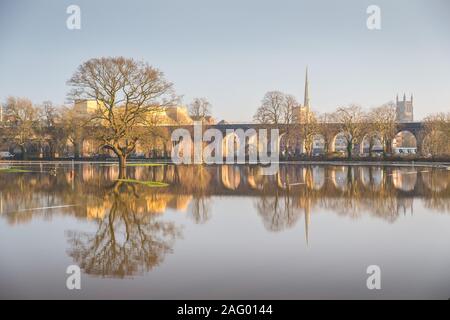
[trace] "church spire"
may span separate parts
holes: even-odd
[[[309,244],[309,234],[310,216],[310,210],[309,203],[305,208],[305,233],[306,245],[308,248]]]
[[[308,68],[306,68],[305,83],[304,101],[304,106],[309,112],[310,107],[309,94],[309,90],[308,73]]]

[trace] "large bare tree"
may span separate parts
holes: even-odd
[[[176,100],[173,90],[173,85],[166,80],[162,72],[147,63],[121,57],[103,57],[89,60],[80,65],[68,83],[73,88],[68,96],[75,100],[80,99],[93,100],[97,101],[97,107],[91,118],[92,133],[101,143],[104,148],[111,150],[116,154],[119,160],[121,179],[126,175],[126,162],[129,155],[134,152],[138,141],[144,137],[146,132],[145,127],[148,123],[147,119],[156,112],[160,112],[166,107],[173,104]]]
[[[365,115],[360,106],[355,105],[351,105],[347,107],[341,107],[337,109],[336,115],[336,119],[340,126],[341,132],[346,142],[347,147],[347,157],[350,159],[352,156],[354,145],[362,140],[364,132],[364,125]]]

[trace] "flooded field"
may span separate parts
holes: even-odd
[[[445,168],[378,166],[281,165],[278,175],[262,176],[259,166],[185,166],[129,164],[126,179],[118,181],[118,166],[106,163],[40,163],[18,164],[11,165],[0,164],[0,298],[69,298],[207,299],[297,299],[450,298],[450,171]],[[68,290],[66,286],[67,268],[72,264],[81,268],[81,290]],[[381,290],[367,290],[367,268],[372,264],[381,268]]]

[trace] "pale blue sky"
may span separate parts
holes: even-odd
[[[305,66],[309,66],[311,104],[314,110],[325,112],[349,103],[358,103],[365,107],[378,105],[395,98],[396,93],[414,93],[416,118],[420,118],[430,112],[450,111],[450,0],[371,0],[315,1],[257,0],[246,1],[226,0],[152,0],[148,1],[76,0],[0,0],[0,101],[10,95],[27,96],[37,103],[48,99],[58,103],[65,103],[67,90],[66,81],[80,63],[92,57],[121,55],[144,60],[163,71],[186,103],[196,96],[206,96],[212,103],[214,116],[218,119],[245,121],[250,120],[266,91],[278,90],[293,94],[302,102]],[[371,3],[381,7],[382,30],[372,32],[366,28],[366,9]],[[82,15],[82,30],[68,30],[66,26],[66,7],[71,4],[80,5]]]

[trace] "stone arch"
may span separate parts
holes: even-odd
[[[262,190],[263,188],[264,180],[263,182],[263,177],[261,174],[261,168],[259,167],[247,167],[247,182],[251,189],[258,190]]]
[[[221,171],[221,180],[224,187],[230,190],[235,190],[239,187],[241,180],[240,172],[239,167],[232,165],[222,165],[220,169]]]
[[[282,165],[279,169],[277,176],[277,183],[279,188],[285,189],[291,186],[296,186],[301,184],[305,184],[305,178],[307,167],[300,167],[288,165]]]
[[[92,156],[99,151],[98,145],[96,144],[94,140],[90,139],[84,139],[81,144],[81,155],[85,157],[86,156]]]
[[[326,176],[325,168],[321,166],[314,166],[311,168],[312,174],[312,181],[313,181],[312,185],[312,189],[317,190],[318,190],[322,189],[325,184]]]
[[[435,156],[450,155],[450,149],[447,136],[444,132],[437,130],[433,130],[429,132],[423,132],[420,137],[418,144],[419,144],[418,148],[420,153],[426,156]]]
[[[326,140],[324,135],[319,133],[315,134],[313,139],[312,154],[314,155],[321,154],[325,154],[326,146],[325,147]]]
[[[371,173],[370,171],[371,169],[372,168],[365,166],[361,167],[358,167],[357,169],[357,173],[358,179],[364,187],[369,187],[371,182],[371,177],[370,179]]]
[[[352,167],[348,166],[340,166],[338,167],[334,167],[330,169],[330,178],[334,185],[336,189],[343,191],[346,191],[348,188],[349,178],[349,174],[351,175],[350,178],[351,180],[353,177]]]
[[[383,168],[384,167],[372,167],[374,166],[370,167],[371,180],[370,182],[373,189],[378,190],[382,188],[383,186],[385,176],[385,172]]]
[[[412,171],[411,169],[405,168],[400,168],[398,169],[394,169],[392,172],[392,179],[394,187],[399,190],[407,192],[412,191],[413,191],[416,185],[417,181],[417,171]]]
[[[252,128],[246,130],[242,129],[239,129],[227,132],[224,137],[222,143],[223,143],[222,150],[224,158],[229,159],[233,156],[240,162],[244,163],[247,158],[250,163],[257,163],[259,147],[258,139],[258,135],[256,130]]]
[[[426,134],[423,138],[422,150],[425,156],[426,155],[438,155],[439,153],[438,148],[440,148],[439,143],[435,143],[435,138],[439,136],[439,133],[435,133],[431,132],[431,133]]]
[[[367,154],[369,155],[373,152],[382,152],[383,150],[383,146],[381,137],[381,133],[376,132],[375,133],[365,134],[361,140],[361,141],[359,145],[359,152],[362,156]],[[374,141],[369,141],[372,139]]]
[[[287,133],[285,132],[284,132],[280,134],[278,140],[278,150],[280,151],[280,155],[283,157],[284,157],[288,156],[290,144],[289,138]]]
[[[230,132],[226,133],[223,139],[223,148],[222,146],[223,153],[223,157],[226,158],[230,158],[232,155],[235,159],[237,157],[239,150],[241,146],[241,141],[239,141],[239,138],[235,131]]]
[[[258,149],[258,136],[256,130],[249,135],[250,136],[245,136],[245,157],[249,159],[249,163],[253,163],[253,162],[257,163],[259,147]]]
[[[347,148],[345,140],[345,132],[341,131],[337,133],[336,133],[330,143],[329,151],[332,152],[338,152],[342,151],[346,152],[347,150]]]
[[[449,171],[435,170],[431,170],[429,171],[425,171],[421,172],[421,176],[423,184],[431,191],[434,192],[441,192],[447,189],[448,187],[449,175]]]
[[[398,132],[397,133],[392,142],[392,148],[394,153],[399,154],[417,154],[418,152],[418,137],[412,132],[408,130],[402,130]]]

